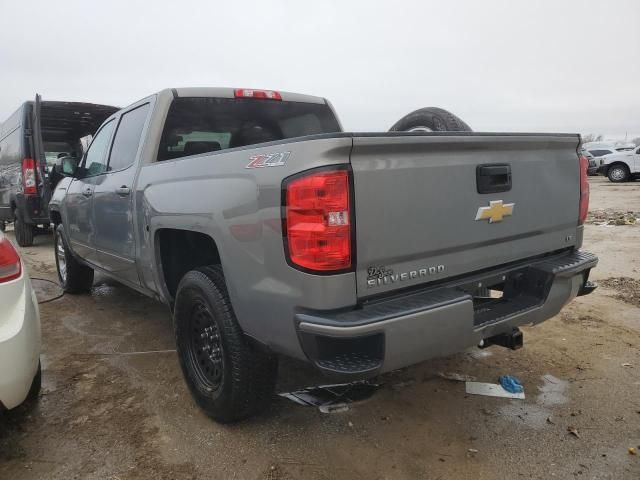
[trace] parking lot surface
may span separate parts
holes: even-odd
[[[450,479],[543,478],[640,479],[640,455],[631,455],[628,448],[640,448],[640,224],[632,223],[640,214],[640,182],[614,184],[601,177],[591,177],[591,213],[585,231],[584,248],[597,254],[601,259],[591,278],[601,284],[594,294],[576,299],[560,315],[536,327],[524,329],[525,347],[517,352],[495,347],[484,350],[474,349],[379,377],[381,386],[371,398],[351,404],[347,412],[328,414],[277,397],[268,412],[242,423],[224,426],[214,423],[196,407],[182,379],[174,346],[170,311],[163,305],[98,275],[91,295],[67,295],[41,305],[43,340],[43,390],[37,403],[0,416],[0,479],[270,479]],[[518,376],[525,386],[525,401],[465,394],[465,383],[441,378],[443,372],[472,376],[482,382],[496,382],[501,374]],[[32,278],[56,280],[51,235],[44,235],[22,253]],[[286,359],[281,364],[278,392],[326,383],[313,369]],[[42,301],[58,296],[56,286],[35,279]]]

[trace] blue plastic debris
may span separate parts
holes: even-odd
[[[499,377],[500,384],[508,393],[522,393],[524,389],[519,379],[513,376],[509,375],[503,375]]]

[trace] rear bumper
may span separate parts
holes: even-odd
[[[481,340],[509,332],[521,325],[539,323],[557,314],[565,304],[578,295],[590,293],[593,285],[586,285],[590,269],[596,266],[598,258],[589,252],[573,251],[540,259],[533,262],[494,270],[435,287],[365,304],[360,309],[343,312],[301,312],[296,315],[296,323],[303,350],[312,363],[327,373],[356,377],[365,377],[419,363],[430,358],[448,355],[478,344]],[[499,300],[479,299],[470,293],[479,286],[503,289],[503,298]]]
[[[597,169],[597,173],[604,176],[607,176],[608,172],[609,165],[607,164],[603,165],[600,165]]]
[[[0,287],[0,304],[3,308],[0,312],[0,407],[11,409],[22,403],[26,398],[38,368],[41,341],[39,312],[37,302],[28,277],[24,274],[20,278],[4,284]]]

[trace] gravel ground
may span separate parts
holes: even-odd
[[[640,212],[640,183],[612,184],[600,177],[591,177],[592,221],[586,226],[584,247],[600,255],[600,264],[591,277],[602,284],[594,294],[574,300],[561,314],[537,327],[524,329],[525,347],[515,352],[495,347],[481,351],[476,349],[388,374],[379,379],[383,384],[371,398],[351,405],[348,412],[328,414],[278,398],[266,414],[239,424],[224,427],[211,421],[194,405],[181,376],[174,348],[170,314],[165,307],[109,280],[98,277],[91,295],[65,297],[42,304],[44,387],[37,403],[0,416],[0,479],[8,479],[309,479],[454,479],[537,478],[640,479],[640,314],[640,225],[630,222],[608,222],[622,214]],[[519,377],[525,385],[525,401],[465,395],[464,384],[439,377],[438,372],[455,372],[493,383],[505,372]],[[56,280],[51,236],[38,236],[34,247],[22,250],[32,277]],[[279,392],[325,381],[303,364],[282,361]],[[52,299],[59,293],[54,285],[37,281],[42,298]],[[639,455],[630,455],[631,446],[639,449]]]

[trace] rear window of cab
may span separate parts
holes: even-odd
[[[161,138],[157,160],[161,161],[227,149],[315,134],[339,132],[340,128],[337,119],[327,104],[320,104],[247,98],[235,98],[186,97],[174,99],[169,110]]]

